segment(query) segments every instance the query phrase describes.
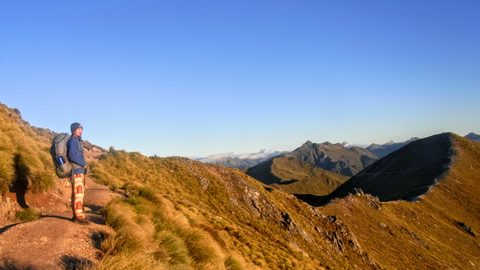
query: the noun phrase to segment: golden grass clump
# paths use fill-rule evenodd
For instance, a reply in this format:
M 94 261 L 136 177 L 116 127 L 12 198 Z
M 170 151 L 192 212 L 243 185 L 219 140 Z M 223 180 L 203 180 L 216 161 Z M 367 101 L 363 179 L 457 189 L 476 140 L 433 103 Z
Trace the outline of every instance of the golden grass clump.
M 56 177 L 52 161 L 49 152 L 50 142 L 50 138 L 37 132 L 27 123 L 22 120 L 18 111 L 9 108 L 0 103 L 0 194 L 4 194 L 9 191 L 13 191 L 12 186 L 18 181 L 26 183 L 20 183 L 23 187 L 34 192 L 46 191 L 54 186 Z
M 214 249 L 215 244 L 211 242 L 207 233 L 198 228 L 192 227 L 176 220 L 174 216 L 166 215 L 161 209 L 168 206 L 164 205 L 163 198 L 159 198 L 151 188 L 140 183 L 130 182 L 121 187 L 130 195 L 127 199 L 118 199 L 109 203 L 106 210 L 106 223 L 115 229 L 116 234 L 109 237 L 101 247 L 107 253 L 96 268 L 101 269 L 134 269 L 138 266 L 150 269 L 219 269 L 218 265 L 223 264 L 223 256 L 219 251 Z M 132 261 L 128 265 L 123 260 Z M 136 266 L 136 261 L 142 264 Z
M 26 208 L 21 210 L 16 213 L 16 218 L 23 222 L 27 222 L 36 220 L 40 218 L 40 213 L 39 213 L 35 210 L 32 208 Z

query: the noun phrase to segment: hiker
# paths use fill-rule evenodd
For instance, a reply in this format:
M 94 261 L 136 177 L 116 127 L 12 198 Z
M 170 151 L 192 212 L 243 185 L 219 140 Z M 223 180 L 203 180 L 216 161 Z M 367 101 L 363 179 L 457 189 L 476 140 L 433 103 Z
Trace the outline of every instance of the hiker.
M 89 224 L 89 223 L 85 216 L 83 203 L 84 197 L 84 192 L 85 178 L 87 171 L 88 166 L 84 158 L 83 149 L 81 145 L 81 139 L 83 128 L 80 123 L 75 122 L 71 124 L 71 136 L 67 143 L 67 156 L 69 161 L 72 165 L 71 182 L 72 190 L 72 194 L 71 201 L 73 213 L 73 221 L 77 223 L 85 225 Z

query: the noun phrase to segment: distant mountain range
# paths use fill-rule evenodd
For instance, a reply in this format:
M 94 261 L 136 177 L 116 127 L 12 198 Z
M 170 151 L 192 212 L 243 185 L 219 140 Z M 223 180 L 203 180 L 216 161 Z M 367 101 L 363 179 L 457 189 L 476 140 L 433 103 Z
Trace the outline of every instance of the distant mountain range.
M 418 139 L 413 138 L 407 141 L 398 143 L 390 142 L 383 144 L 372 144 L 367 147 L 363 147 L 341 143 L 315 143 L 308 141 L 298 148 L 291 152 L 283 152 L 271 150 L 264 150 L 254 153 L 245 154 L 223 153 L 195 159 L 203 163 L 216 164 L 247 171 L 247 174 L 268 185 L 295 194 L 304 194 L 327 195 L 348 179 L 361 171 L 379 159 Z
M 414 137 L 409 140 L 402 142 L 396 143 L 392 141 L 388 142 L 384 144 L 371 144 L 370 146 L 366 147 L 366 149 L 374 153 L 377 157 L 382 158 L 395 151 L 406 145 L 411 142 L 415 141 L 419 139 L 418 137 Z
M 271 150 L 265 150 L 265 149 L 258 152 L 253 153 L 241 154 L 228 153 L 216 154 L 201 158 L 195 159 L 203 163 L 222 165 L 227 167 L 240 169 L 245 170 L 273 157 L 278 156 L 284 153 L 279 151 Z
M 341 162 L 337 164 L 325 164 L 321 165 L 318 161 L 315 161 L 315 151 L 307 150 L 309 144 L 315 144 L 309 141 L 294 151 L 290 152 L 270 150 L 262 150 L 258 152 L 242 154 L 228 153 L 214 154 L 206 157 L 196 158 L 194 159 L 204 163 L 222 165 L 228 167 L 246 170 L 275 157 L 285 154 L 296 156 L 302 161 L 329 171 L 349 176 L 359 172 L 363 167 L 356 164 L 344 164 Z M 340 148 L 349 149 L 355 149 L 359 152 L 361 148 L 368 150 L 367 156 L 376 160 L 384 157 L 410 143 L 420 139 L 417 137 L 412 137 L 411 139 L 401 142 L 390 141 L 384 144 L 379 144 L 373 143 L 365 147 L 361 146 L 351 145 L 345 142 L 332 144 L 327 142 L 320 145 L 333 145 L 328 152 L 331 154 L 336 153 Z M 480 141 L 480 135 L 472 132 L 464 137 L 476 141 Z M 306 152 L 300 153 L 306 150 Z
M 474 141 L 480 142 L 480 135 L 472 132 L 468 134 L 464 137 Z

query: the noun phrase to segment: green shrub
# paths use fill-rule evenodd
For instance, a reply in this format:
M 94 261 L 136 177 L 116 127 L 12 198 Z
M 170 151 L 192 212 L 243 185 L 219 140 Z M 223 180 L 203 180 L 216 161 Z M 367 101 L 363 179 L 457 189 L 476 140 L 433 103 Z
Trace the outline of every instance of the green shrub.
M 211 261 L 215 256 L 215 252 L 201 233 L 197 231 L 189 233 L 185 239 L 185 242 L 189 251 L 189 253 L 193 260 L 198 264 L 205 264 Z
M 230 256 L 225 260 L 224 265 L 227 270 L 241 270 L 243 269 L 241 263 L 232 257 Z
M 32 208 L 26 208 L 21 210 L 16 213 L 16 218 L 23 222 L 27 222 L 37 220 L 40 218 L 40 213 L 39 213 L 35 210 Z
M 183 240 L 174 234 L 166 231 L 162 231 L 161 233 L 157 234 L 157 239 L 158 237 L 160 247 L 166 252 L 167 258 L 157 258 L 160 259 L 167 259 L 170 265 L 189 265 L 191 262 L 188 250 L 183 241 Z

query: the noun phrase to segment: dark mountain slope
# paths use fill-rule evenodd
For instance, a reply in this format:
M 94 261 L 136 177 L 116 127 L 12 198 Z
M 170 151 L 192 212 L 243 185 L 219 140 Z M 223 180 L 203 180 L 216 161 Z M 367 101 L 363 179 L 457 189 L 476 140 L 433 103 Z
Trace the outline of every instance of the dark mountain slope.
M 480 135 L 472 132 L 468 134 L 464 137 L 474 141 L 480 142 Z
M 444 133 L 415 141 L 383 158 L 350 179 L 336 189 L 328 198 L 344 197 L 358 189 L 378 197 L 382 201 L 401 200 L 414 200 L 419 196 L 427 192 L 432 186 L 436 185 L 448 168 L 454 155 L 453 142 L 454 135 L 450 133 Z
M 284 155 L 288 157 L 293 157 L 300 161 L 310 164 L 329 171 L 347 176 L 353 176 L 364 168 L 375 162 L 378 158 L 376 155 L 367 150 L 360 147 L 346 147 L 342 144 L 334 144 L 326 142 L 321 144 L 314 143 L 307 141 L 306 143 L 292 152 Z

